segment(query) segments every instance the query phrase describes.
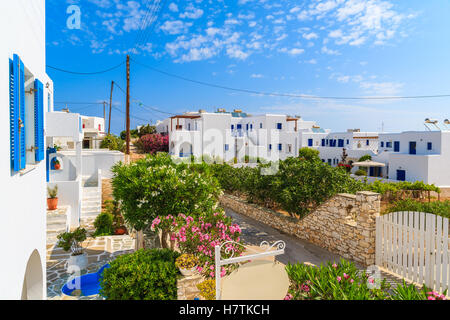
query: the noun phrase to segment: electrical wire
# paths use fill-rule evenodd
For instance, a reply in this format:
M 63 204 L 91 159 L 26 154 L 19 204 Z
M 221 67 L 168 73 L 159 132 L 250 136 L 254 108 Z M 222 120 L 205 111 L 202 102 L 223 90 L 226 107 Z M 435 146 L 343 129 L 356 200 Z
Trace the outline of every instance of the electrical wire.
M 47 64 L 47 68 L 53 69 L 61 72 L 78 75 L 94 75 L 99 74 L 106 73 L 110 71 L 114 70 L 125 64 L 125 62 L 123 62 L 119 64 L 110 68 L 101 71 L 91 72 L 80 72 L 72 71 L 56 67 L 48 65 Z
M 196 80 L 188 78 L 171 73 L 149 66 L 140 62 L 133 58 L 132 59 L 135 63 L 158 73 L 181 80 L 205 86 L 217 88 L 227 90 L 251 94 L 270 96 L 275 96 L 297 98 L 315 100 L 386 100 L 409 99 L 418 99 L 439 98 L 450 97 L 450 94 L 428 95 L 400 96 L 385 96 L 363 97 L 356 97 L 334 96 L 315 96 L 299 94 L 293 94 L 281 93 L 269 92 L 239 88 L 220 85 L 203 81 Z

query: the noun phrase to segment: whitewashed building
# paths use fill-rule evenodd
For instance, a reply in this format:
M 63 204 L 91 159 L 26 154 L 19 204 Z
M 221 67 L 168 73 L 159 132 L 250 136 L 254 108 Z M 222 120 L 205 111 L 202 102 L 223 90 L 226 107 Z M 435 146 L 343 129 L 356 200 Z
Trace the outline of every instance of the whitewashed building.
M 2 254 L 0 266 L 0 299 L 46 299 L 46 175 L 44 126 L 46 122 L 46 113 L 53 102 L 53 83 L 46 73 L 45 0 L 15 0 L 13 1 L 0 1 L 0 24 L 2 39 L 0 46 L 0 120 L 0 145 L 4 155 L 0 161 L 0 179 L 2 194 L 2 209 L 0 213 L 2 224 L 2 241 L 0 245 Z
M 156 126 L 158 133 L 169 134 L 169 152 L 173 155 L 179 157 L 189 157 L 193 155 L 198 158 L 203 155 L 207 155 L 211 157 L 229 162 L 235 159 L 241 161 L 246 158 L 252 159 L 261 158 L 273 160 L 296 156 L 302 145 L 300 132 L 310 130 L 321 130 L 312 122 L 303 120 L 299 117 L 293 117 L 275 114 L 251 115 L 236 109 L 232 112 L 227 112 L 222 108 L 215 112 L 206 112 L 202 110 L 198 112 L 189 112 L 181 115 L 177 115 L 163 121 L 158 122 Z
M 450 131 L 410 131 L 399 133 L 379 133 L 379 151 L 377 155 L 373 157 L 374 161 L 382 162 L 387 165 L 383 169 L 382 176 L 391 180 L 408 181 L 420 181 L 446 188 L 450 188 Z

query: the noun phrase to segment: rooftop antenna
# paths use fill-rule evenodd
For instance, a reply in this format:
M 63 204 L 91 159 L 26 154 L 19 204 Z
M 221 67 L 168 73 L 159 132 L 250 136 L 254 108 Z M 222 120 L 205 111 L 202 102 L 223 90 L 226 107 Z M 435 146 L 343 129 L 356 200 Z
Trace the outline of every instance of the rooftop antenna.
M 429 125 L 433 125 L 435 127 L 440 131 L 442 131 L 440 127 L 437 125 L 438 121 L 439 120 L 434 119 L 426 118 L 424 122 L 425 127 L 430 131 L 432 131 L 432 130 L 429 126 Z

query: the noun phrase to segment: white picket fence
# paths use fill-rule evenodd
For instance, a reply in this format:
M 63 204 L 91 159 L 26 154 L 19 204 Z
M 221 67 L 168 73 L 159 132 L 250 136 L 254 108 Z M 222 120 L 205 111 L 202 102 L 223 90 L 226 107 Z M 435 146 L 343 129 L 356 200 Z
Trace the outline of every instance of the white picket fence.
M 376 223 L 376 264 L 381 267 L 406 279 L 414 282 L 420 285 L 424 284 L 428 287 L 437 291 L 442 292 L 449 288 L 450 283 L 449 250 L 449 219 L 439 216 L 427 213 L 419 212 L 394 212 L 378 217 Z

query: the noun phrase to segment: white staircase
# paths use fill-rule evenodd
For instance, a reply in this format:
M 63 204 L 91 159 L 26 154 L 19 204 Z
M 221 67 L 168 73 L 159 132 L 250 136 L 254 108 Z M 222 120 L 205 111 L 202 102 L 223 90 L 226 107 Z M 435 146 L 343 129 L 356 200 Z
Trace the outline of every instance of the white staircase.
M 95 219 L 101 212 L 102 208 L 101 209 L 102 203 L 102 197 L 100 189 L 96 186 L 94 187 L 83 187 L 82 190 L 81 216 L 80 223 L 81 226 L 88 229 L 93 229 L 93 223 Z
M 57 235 L 63 232 L 67 231 L 67 218 L 69 207 L 62 206 L 57 209 L 51 211 L 47 211 L 47 245 L 54 245 L 57 241 Z

